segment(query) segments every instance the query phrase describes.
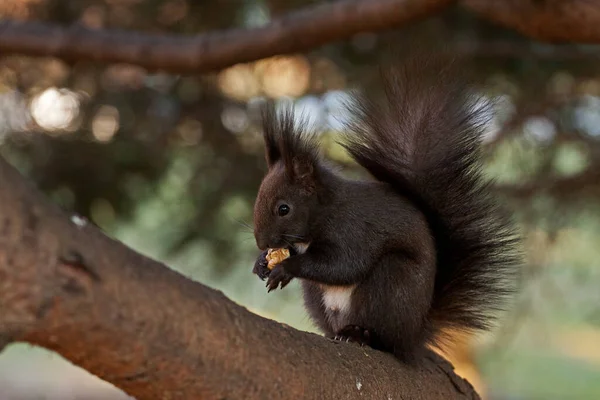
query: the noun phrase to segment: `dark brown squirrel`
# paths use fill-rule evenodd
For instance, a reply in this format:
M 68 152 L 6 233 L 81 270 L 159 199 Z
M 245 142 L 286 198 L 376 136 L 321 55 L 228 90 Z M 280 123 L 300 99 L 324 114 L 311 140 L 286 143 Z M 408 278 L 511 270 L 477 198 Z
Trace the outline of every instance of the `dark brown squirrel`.
M 306 309 L 316 324 L 328 337 L 363 344 L 388 352 L 407 362 L 414 361 L 427 345 L 440 345 L 447 329 L 472 330 L 488 329 L 513 288 L 519 261 L 516 230 L 493 199 L 488 182 L 483 176 L 480 144 L 490 108 L 480 101 L 458 64 L 447 58 L 416 55 L 382 71 L 384 103 L 359 94 L 348 105 L 349 114 L 354 116 L 341 143 L 353 158 L 374 177 L 373 181 L 349 180 L 336 173 L 320 155 L 317 135 L 296 122 L 290 109 L 278 117 L 272 105 L 266 107 L 263 120 L 268 171 L 261 184 L 254 208 L 254 234 L 258 247 L 263 251 L 256 261 L 253 272 L 266 281 L 269 291 L 286 285 L 294 278 L 301 279 Z M 269 271 L 265 258 L 268 248 L 288 248 L 292 255 Z

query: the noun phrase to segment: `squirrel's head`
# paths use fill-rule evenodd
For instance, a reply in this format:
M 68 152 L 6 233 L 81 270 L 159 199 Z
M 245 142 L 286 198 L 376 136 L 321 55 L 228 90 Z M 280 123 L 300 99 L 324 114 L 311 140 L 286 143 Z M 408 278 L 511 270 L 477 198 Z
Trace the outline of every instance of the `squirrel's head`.
M 317 178 L 319 157 L 317 140 L 315 134 L 310 132 L 295 121 L 291 110 L 286 110 L 278 119 L 270 103 L 263 114 L 263 124 L 267 165 L 269 169 L 260 186 L 254 207 L 254 233 L 257 245 L 260 249 L 275 248 L 292 248 L 294 244 L 310 242 L 309 227 L 318 205 L 317 194 Z

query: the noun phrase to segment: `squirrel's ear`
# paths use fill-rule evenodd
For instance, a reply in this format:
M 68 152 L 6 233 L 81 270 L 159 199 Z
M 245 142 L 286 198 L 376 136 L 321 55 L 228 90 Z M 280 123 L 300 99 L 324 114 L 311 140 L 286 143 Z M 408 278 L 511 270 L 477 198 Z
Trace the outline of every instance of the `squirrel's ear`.
M 309 157 L 294 157 L 292 162 L 293 174 L 294 181 L 299 184 L 303 186 L 306 191 L 312 192 L 315 187 L 315 178 L 314 174 L 315 170 L 314 165 L 314 161 Z

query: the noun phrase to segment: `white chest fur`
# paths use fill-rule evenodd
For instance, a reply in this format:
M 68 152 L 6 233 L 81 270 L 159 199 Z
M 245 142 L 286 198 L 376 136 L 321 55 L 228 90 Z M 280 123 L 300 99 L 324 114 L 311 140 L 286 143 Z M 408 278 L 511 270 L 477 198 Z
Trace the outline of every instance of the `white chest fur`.
M 325 313 L 334 330 L 338 330 L 344 327 L 347 323 L 347 317 L 351 307 L 352 293 L 356 287 L 355 285 L 347 286 L 331 286 L 322 284 L 320 285 L 322 292 L 322 303 L 325 309 Z M 305 253 L 310 245 L 310 243 L 296 243 L 294 246 L 296 250 L 299 254 Z
M 321 285 L 322 293 L 322 301 L 324 308 L 325 315 L 333 331 L 336 332 L 350 323 L 348 319 L 351 308 L 352 294 L 356 286 L 333 286 Z
M 328 286 L 322 285 L 323 295 L 323 304 L 327 311 L 329 312 L 345 314 L 350 310 L 351 300 L 352 293 L 355 287 L 353 286 Z

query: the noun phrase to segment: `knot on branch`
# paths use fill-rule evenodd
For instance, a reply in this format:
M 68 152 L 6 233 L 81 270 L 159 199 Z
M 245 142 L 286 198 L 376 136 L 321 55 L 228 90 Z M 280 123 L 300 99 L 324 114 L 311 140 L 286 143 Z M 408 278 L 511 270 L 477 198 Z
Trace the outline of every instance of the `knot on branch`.
M 58 258 L 58 266 L 59 272 L 65 279 L 61 287 L 66 291 L 73 294 L 81 294 L 88 291 L 91 285 L 101 281 L 100 277 L 96 271 L 90 267 L 89 263 L 85 261 L 83 256 L 78 252 L 74 250 L 68 250 L 66 253 Z

